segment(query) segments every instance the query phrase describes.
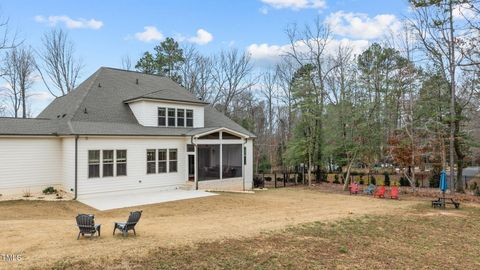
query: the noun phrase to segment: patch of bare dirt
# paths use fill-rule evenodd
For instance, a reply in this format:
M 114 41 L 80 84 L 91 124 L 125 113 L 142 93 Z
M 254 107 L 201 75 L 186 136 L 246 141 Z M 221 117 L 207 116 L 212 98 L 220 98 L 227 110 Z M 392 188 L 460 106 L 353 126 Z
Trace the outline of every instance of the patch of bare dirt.
M 315 190 L 292 188 L 263 191 L 252 194 L 223 193 L 217 196 L 99 212 L 76 201 L 60 201 L 56 202 L 38 201 L 18 201 L 0 202 L 0 227 L 2 231 L 2 243 L 0 253 L 22 254 L 22 261 L 14 263 L 16 268 L 36 267 L 44 268 L 63 258 L 70 258 L 74 260 L 103 257 L 111 259 L 122 256 L 121 250 L 128 250 L 131 256 L 143 256 L 153 249 L 160 247 L 174 247 L 207 241 L 248 237 L 302 223 L 317 221 L 328 221 L 371 214 L 381 214 L 410 209 L 419 202 L 374 199 L 366 196 L 353 196 L 320 192 Z M 75 223 L 75 216 L 79 213 L 94 213 L 96 222 L 102 224 L 102 236 L 98 238 L 76 240 L 78 230 Z M 126 220 L 129 210 L 143 209 L 143 215 L 137 227 L 137 235 L 124 238 L 120 235 L 112 236 L 113 222 Z M 5 267 L 6 262 L 0 262 L 0 268 Z

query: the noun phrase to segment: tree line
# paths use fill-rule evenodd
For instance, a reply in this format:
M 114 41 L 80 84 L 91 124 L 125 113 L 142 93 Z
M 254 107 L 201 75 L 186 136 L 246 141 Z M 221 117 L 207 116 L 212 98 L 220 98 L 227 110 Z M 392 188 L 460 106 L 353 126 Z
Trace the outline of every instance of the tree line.
M 478 150 L 478 133 L 480 54 L 480 9 L 477 0 L 409 0 L 411 11 L 403 21 L 401 29 L 368 46 L 363 52 L 356 54 L 350 43 L 333 43 L 334 36 L 327 25 L 318 19 L 304 26 L 290 25 L 285 32 L 289 44 L 276 64 L 260 72 L 247 52 L 236 49 L 223 50 L 212 55 L 204 55 L 192 46 L 182 46 L 172 38 L 166 39 L 134 61 L 127 57 L 121 59 L 123 68 L 168 77 L 182 85 L 194 94 L 257 135 L 254 156 L 255 171 L 286 170 L 301 165 L 307 170 L 308 182 L 312 183 L 314 171 L 343 171 L 346 175 L 345 188 L 353 168 L 360 167 L 373 171 L 377 168 L 396 168 L 415 187 L 417 171 L 428 171 L 438 174 L 441 169 L 453 168 L 450 172 L 452 188 L 463 193 L 465 186 L 462 169 L 471 164 L 479 165 L 480 157 Z M 43 50 L 33 52 L 20 45 L 0 48 L 6 52 L 2 67 L 2 74 L 9 84 L 10 110 L 25 117 L 25 102 L 31 82 L 27 79 L 38 73 L 52 95 L 63 95 L 74 89 L 82 64 L 74 55 L 74 48 L 66 33 L 60 30 L 52 30 L 43 37 Z

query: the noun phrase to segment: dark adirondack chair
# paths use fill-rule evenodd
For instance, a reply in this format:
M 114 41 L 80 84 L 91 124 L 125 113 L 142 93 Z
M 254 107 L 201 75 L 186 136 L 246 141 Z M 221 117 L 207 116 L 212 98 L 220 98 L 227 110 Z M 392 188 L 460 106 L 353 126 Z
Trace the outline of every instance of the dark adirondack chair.
M 128 218 L 127 222 L 115 222 L 114 225 L 113 235 L 115 235 L 115 232 L 117 229 L 123 232 L 123 236 L 127 236 L 129 230 L 133 230 L 134 234 L 135 235 L 136 235 L 135 226 L 138 222 L 141 216 L 142 212 L 143 211 L 133 211 L 135 212 L 130 212 L 129 218 Z
M 79 229 L 79 234 L 78 232 L 77 241 L 80 237 L 80 235 L 85 236 L 85 234 L 89 234 L 90 236 L 91 237 L 97 233 L 100 238 L 101 226 L 100 224 L 95 224 L 94 219 L 94 215 L 86 214 L 78 214 L 76 218 L 77 225 Z

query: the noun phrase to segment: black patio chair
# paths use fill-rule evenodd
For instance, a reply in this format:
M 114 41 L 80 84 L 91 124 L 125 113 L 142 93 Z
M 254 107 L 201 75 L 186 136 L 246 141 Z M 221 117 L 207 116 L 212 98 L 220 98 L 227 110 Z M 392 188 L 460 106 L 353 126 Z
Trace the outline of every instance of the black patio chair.
M 133 211 L 135 212 L 130 212 L 129 218 L 128 218 L 127 222 L 115 222 L 114 225 L 113 235 L 115 235 L 115 233 L 116 229 L 120 230 L 123 234 L 123 236 L 127 236 L 129 230 L 133 230 L 135 236 L 136 234 L 135 227 L 141 217 L 142 211 Z
M 101 224 L 95 224 L 94 219 L 94 215 L 88 214 L 78 214 L 76 218 L 77 225 L 79 229 L 79 234 L 78 232 L 77 241 L 80 237 L 80 235 L 85 236 L 85 234 L 89 234 L 90 236 L 91 237 L 98 233 L 98 237 L 100 237 L 101 229 Z

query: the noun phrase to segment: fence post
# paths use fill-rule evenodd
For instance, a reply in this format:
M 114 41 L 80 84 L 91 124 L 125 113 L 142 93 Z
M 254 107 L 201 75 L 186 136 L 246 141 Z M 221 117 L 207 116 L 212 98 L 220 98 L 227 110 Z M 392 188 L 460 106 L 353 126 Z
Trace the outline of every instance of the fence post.
M 286 174 L 284 171 L 284 187 L 286 187 L 286 176 L 288 176 L 288 171 Z
M 275 171 L 274 176 L 274 187 L 277 188 L 277 175 Z

